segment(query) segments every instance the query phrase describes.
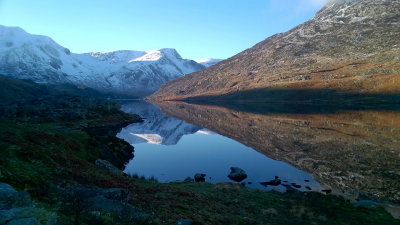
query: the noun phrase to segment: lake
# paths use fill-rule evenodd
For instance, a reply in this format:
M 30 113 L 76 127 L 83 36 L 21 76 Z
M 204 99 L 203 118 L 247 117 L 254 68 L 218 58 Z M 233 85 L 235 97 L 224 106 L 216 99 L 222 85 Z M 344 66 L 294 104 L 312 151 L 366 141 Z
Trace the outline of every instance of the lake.
M 231 182 L 227 176 L 231 167 L 241 167 L 249 176 L 244 181 L 247 186 L 264 190 L 286 191 L 284 186 L 264 186 L 259 183 L 271 180 L 276 176 L 287 184 L 295 183 L 301 186 L 298 191 L 311 191 L 332 190 L 333 194 L 344 196 L 352 201 L 371 200 L 396 204 L 400 199 L 400 114 L 398 110 L 390 110 L 386 107 L 370 109 L 359 109 L 339 111 L 325 110 L 323 106 L 266 104 L 249 106 L 243 105 L 226 106 L 202 105 L 179 102 L 162 102 L 155 105 L 142 101 L 123 102 L 122 110 L 129 113 L 134 113 L 144 117 L 144 122 L 130 125 L 122 129 L 117 136 L 127 141 L 135 147 L 134 158 L 126 165 L 125 172 L 129 174 L 136 174 L 147 178 L 154 177 L 160 182 L 182 181 L 187 177 L 192 177 L 196 173 L 205 173 L 207 182 Z

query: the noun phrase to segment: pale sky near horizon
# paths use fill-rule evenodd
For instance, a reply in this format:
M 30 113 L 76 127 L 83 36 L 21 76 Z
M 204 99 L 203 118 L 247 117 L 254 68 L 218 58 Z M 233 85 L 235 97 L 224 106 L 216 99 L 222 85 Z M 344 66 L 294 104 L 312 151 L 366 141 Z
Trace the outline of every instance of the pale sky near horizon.
M 35 1 L 29 0 L 0 0 L 0 24 L 7 26 L 18 26 L 30 33 L 49 36 L 61 45 L 76 53 L 96 51 L 131 50 L 147 50 L 163 48 L 175 48 L 185 58 L 194 59 L 209 58 L 228 58 L 246 49 L 276 33 L 283 32 L 310 19 L 328 0 L 163 0 L 70 0 L 66 1 L 46 0 Z

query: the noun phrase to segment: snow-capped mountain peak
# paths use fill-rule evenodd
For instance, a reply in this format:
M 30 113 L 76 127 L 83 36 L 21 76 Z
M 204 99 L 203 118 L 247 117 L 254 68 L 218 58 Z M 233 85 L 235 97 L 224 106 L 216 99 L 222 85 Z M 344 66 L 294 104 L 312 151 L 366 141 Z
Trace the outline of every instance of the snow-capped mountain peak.
M 50 38 L 45 36 L 37 35 L 32 35 L 28 33 L 22 29 L 18 27 L 8 27 L 1 25 L 0 26 L 0 48 L 8 47 L 9 48 L 14 48 L 19 47 L 23 45 L 36 44 L 55 44 L 55 42 Z
M 8 27 L 0 25 L 0 74 L 8 75 L 15 78 L 28 79 L 38 82 L 45 83 L 70 83 L 87 86 L 103 92 L 118 94 L 140 96 L 145 96 L 155 91 L 164 83 L 183 75 L 206 68 L 202 65 L 197 63 L 192 60 L 183 59 L 175 49 L 168 48 L 164 49 L 145 51 L 138 51 L 126 50 L 107 52 L 95 52 L 80 54 L 76 54 L 58 44 L 49 37 L 29 34 L 22 29 L 17 27 Z
M 102 61 L 107 61 L 111 63 L 125 63 L 131 61 L 140 57 L 144 56 L 146 53 L 145 51 L 122 50 L 118 50 L 120 51 L 102 52 L 94 52 L 88 53 L 92 56 Z
M 137 61 L 137 62 L 142 61 L 157 61 L 164 57 L 167 58 L 172 59 L 176 59 L 180 60 L 182 59 L 178 52 L 174 49 L 169 49 L 165 48 L 167 49 L 163 49 L 146 51 L 145 54 L 141 56 L 134 59 L 130 60 L 130 62 Z

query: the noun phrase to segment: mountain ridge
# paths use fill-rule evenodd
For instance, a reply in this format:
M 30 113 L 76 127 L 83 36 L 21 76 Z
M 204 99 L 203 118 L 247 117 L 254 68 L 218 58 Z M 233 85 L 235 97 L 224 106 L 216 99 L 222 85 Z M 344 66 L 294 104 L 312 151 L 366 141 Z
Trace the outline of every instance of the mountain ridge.
M 324 89 L 356 93 L 398 93 L 400 89 L 400 80 L 398 74 L 400 74 L 400 46 L 397 42 L 400 38 L 400 0 L 376 0 L 334 0 L 328 2 L 312 19 L 284 33 L 276 34 L 248 49 L 207 69 L 187 75 L 165 84 L 149 98 L 155 100 L 178 100 L 196 97 L 205 98 L 258 89 Z
M 25 79 L 29 79 L 39 83 L 69 83 L 86 86 L 103 92 L 130 95 L 145 96 L 157 90 L 161 84 L 185 74 L 200 70 L 206 68 L 192 60 L 183 59 L 175 49 L 166 48 L 157 50 L 141 51 L 126 50 L 106 52 L 94 52 L 78 54 L 72 53 L 69 49 L 62 46 L 49 37 L 40 35 L 33 35 L 28 33 L 21 28 L 17 27 L 8 27 L 0 25 L 0 73 L 8 75 L 14 78 Z

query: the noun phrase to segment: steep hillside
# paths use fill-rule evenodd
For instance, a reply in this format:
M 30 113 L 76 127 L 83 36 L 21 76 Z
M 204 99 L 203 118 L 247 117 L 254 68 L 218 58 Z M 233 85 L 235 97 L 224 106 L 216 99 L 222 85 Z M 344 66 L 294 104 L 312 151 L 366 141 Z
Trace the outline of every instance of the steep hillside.
M 175 49 L 165 49 L 146 51 L 130 51 L 126 50 L 103 53 L 96 52 L 81 54 L 77 54 L 71 53 L 69 49 L 63 47 L 58 44 L 49 37 L 29 34 L 20 28 L 14 27 L 6 27 L 0 25 L 0 73 L 21 79 L 28 79 L 40 83 L 69 83 L 86 86 L 103 92 L 130 95 L 144 96 L 156 91 L 162 84 L 185 74 L 200 70 L 206 67 L 192 60 L 182 59 Z
M 277 34 L 240 53 L 209 68 L 180 78 L 163 85 L 161 89 L 150 97 L 160 100 L 182 99 L 190 97 L 206 97 L 216 95 L 233 94 L 251 90 L 325 89 L 355 93 L 378 93 L 391 94 L 400 92 L 400 0 L 331 0 L 309 21 L 296 27 L 285 33 Z M 288 95 L 287 99 L 293 97 Z

